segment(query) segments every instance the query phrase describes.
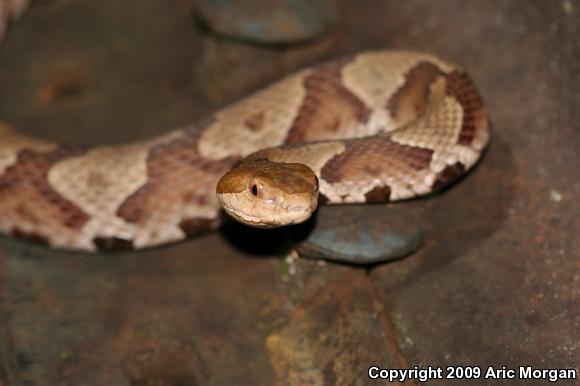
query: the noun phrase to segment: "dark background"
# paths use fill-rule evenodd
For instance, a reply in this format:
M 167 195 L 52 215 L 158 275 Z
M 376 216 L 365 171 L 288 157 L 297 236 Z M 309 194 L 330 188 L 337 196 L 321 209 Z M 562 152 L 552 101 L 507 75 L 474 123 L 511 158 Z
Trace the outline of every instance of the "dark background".
M 24 131 L 73 144 L 115 143 L 144 138 L 187 124 L 299 67 L 343 54 L 377 48 L 412 48 L 434 52 L 467 68 L 486 101 L 493 124 L 492 146 L 478 169 L 447 192 L 420 204 L 429 216 L 431 234 L 425 247 L 407 259 L 367 269 L 247 253 L 219 232 L 170 247 L 132 253 L 94 256 L 53 251 L 0 238 L 0 385 L 367 385 L 366 370 L 371 363 L 386 367 L 468 365 L 513 367 L 529 365 L 545 368 L 580 367 L 580 207 L 578 107 L 580 79 L 580 3 L 576 1 L 480 0 L 339 1 L 339 26 L 321 38 L 297 46 L 265 47 L 221 38 L 200 29 L 191 14 L 192 4 L 187 1 L 59 1 L 35 6 L 11 32 L 0 52 L 0 115 Z M 255 244 L 263 242 L 264 234 L 254 233 Z M 463 381 L 452 384 L 482 384 L 488 381 Z

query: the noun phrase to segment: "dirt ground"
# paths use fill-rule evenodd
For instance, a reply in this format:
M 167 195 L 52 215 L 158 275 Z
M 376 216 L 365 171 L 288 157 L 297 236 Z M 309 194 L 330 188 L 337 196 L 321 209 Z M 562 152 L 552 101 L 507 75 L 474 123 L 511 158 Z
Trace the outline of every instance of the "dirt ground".
M 430 230 L 426 246 L 406 259 L 366 269 L 302 259 L 295 260 L 241 245 L 235 235 L 241 231 L 247 243 L 261 244 L 270 234 L 231 228 L 173 246 L 138 252 L 97 255 L 63 253 L 4 238 L 0 239 L 0 386 L 41 385 L 363 385 L 388 383 L 368 380 L 367 369 L 372 365 L 388 368 L 447 366 L 574 368 L 580 371 L 580 192 L 578 165 L 580 160 L 579 112 L 580 66 L 580 2 L 570 0 L 400 1 L 382 0 L 340 1 L 338 27 L 319 39 L 293 47 L 261 47 L 218 37 L 199 29 L 191 14 L 191 1 L 62 1 L 44 2 L 30 11 L 9 35 L 0 52 L 0 116 L 29 132 L 74 144 L 114 143 L 145 138 L 189 123 L 295 69 L 329 58 L 373 48 L 411 48 L 434 52 L 466 67 L 481 90 L 493 122 L 493 142 L 481 165 L 452 189 L 418 204 Z M 430 380 L 429 385 L 496 384 L 493 380 Z M 550 382 L 514 379 L 503 384 L 542 385 Z M 578 380 L 556 384 L 580 384 Z

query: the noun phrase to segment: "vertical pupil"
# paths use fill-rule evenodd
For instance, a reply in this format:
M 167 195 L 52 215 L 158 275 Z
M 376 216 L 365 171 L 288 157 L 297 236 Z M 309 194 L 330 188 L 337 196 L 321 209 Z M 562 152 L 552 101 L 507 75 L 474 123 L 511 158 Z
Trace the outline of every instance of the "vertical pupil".
M 251 193 L 256 196 L 257 196 L 258 192 L 258 188 L 256 184 L 255 184 L 251 186 Z

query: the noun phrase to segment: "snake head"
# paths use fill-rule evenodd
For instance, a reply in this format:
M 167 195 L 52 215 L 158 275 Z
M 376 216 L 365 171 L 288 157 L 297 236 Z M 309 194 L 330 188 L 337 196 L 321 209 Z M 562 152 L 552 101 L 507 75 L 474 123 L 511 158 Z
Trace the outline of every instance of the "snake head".
M 317 207 L 318 197 L 318 180 L 314 172 L 308 167 L 302 164 L 273 162 L 263 159 L 254 159 L 240 163 L 220 178 L 217 185 L 217 197 L 222 207 L 230 216 L 243 223 L 255 227 L 270 228 L 299 223 L 308 219 Z

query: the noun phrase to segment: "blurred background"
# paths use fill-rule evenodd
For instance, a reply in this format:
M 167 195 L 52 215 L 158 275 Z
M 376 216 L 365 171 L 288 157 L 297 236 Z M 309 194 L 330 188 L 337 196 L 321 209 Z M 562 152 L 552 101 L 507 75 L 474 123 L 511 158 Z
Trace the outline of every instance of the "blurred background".
M 0 385 L 367 385 L 367 368 L 374 364 L 385 367 L 468 365 L 580 369 L 580 199 L 579 164 L 580 2 L 569 0 L 409 1 L 186 0 L 47 0 L 35 2 L 10 28 L 0 50 L 0 116 L 25 132 L 74 145 L 118 143 L 142 139 L 194 123 L 219 108 L 303 66 L 368 49 L 403 48 L 433 52 L 466 68 L 483 94 L 493 125 L 492 144 L 480 167 L 443 195 L 403 205 L 430 232 L 425 246 L 404 260 L 363 268 L 296 258 L 272 251 L 245 247 L 274 237 L 270 234 L 234 228 L 168 247 L 131 253 L 87 255 L 53 251 L 4 238 L 0 239 Z M 383 214 L 375 210 L 352 213 L 352 224 Z M 0 0 L 0 16 L 20 1 Z M 451 384 L 475 384 L 467 379 Z M 510 384 L 530 384 L 515 379 Z

